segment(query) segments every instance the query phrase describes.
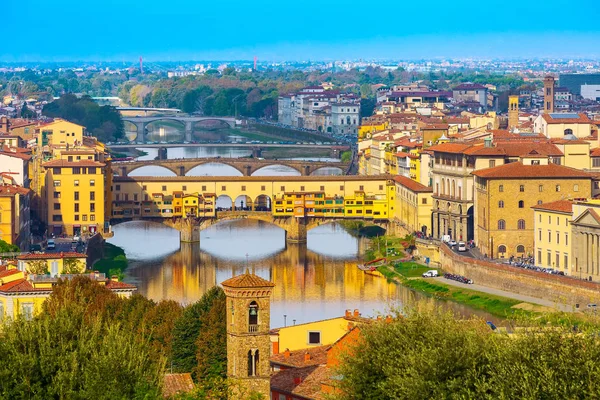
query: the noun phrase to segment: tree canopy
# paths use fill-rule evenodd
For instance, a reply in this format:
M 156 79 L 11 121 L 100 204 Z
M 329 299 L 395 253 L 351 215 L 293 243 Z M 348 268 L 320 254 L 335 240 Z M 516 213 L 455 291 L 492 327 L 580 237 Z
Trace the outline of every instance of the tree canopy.
M 414 310 L 390 323 L 375 324 L 361 328 L 361 339 L 344 354 L 338 373 L 344 378 L 340 381 L 343 399 L 571 399 L 596 398 L 600 390 L 600 384 L 596 378 L 600 372 L 600 344 L 597 339 L 598 324 L 590 331 L 573 331 L 573 326 L 565 323 L 564 328 L 536 325 L 512 335 L 492 332 L 483 320 L 475 319 L 464 320 L 448 313 Z
M 113 141 L 124 137 L 124 124 L 119 113 L 114 107 L 108 106 L 100 106 L 88 96 L 84 96 L 79 98 L 71 94 L 65 94 L 58 99 L 45 105 L 42 111 L 43 115 L 55 118 L 61 118 L 85 126 L 90 133 L 101 141 Z

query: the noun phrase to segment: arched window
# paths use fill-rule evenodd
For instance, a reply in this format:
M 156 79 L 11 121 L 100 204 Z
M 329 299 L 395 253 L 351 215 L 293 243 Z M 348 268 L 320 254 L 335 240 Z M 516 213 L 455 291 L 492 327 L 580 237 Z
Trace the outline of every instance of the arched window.
M 255 352 L 254 359 L 254 376 L 258 376 L 259 374 L 258 368 L 259 366 L 259 351 L 258 348 Z
M 249 322 L 250 329 L 258 324 L 258 313 L 259 309 L 258 304 L 254 301 L 252 301 L 249 306 L 248 312 Z
M 349 116 L 348 115 L 346 120 L 348 125 L 351 125 L 351 117 Z
M 516 249 L 517 253 L 525 253 L 525 247 L 522 245 L 518 245 Z
M 501 199 L 498 203 L 498 207 L 500 208 L 504 208 L 504 201 L 502 200 Z
M 524 230 L 525 228 L 525 220 L 521 219 L 519 220 L 518 221 L 518 229 L 520 230 Z
M 564 132 L 565 137 L 567 135 L 573 135 L 573 130 L 571 129 L 565 129 Z
M 537 203 L 539 205 L 543 204 L 542 203 L 542 200 L 538 200 Z
M 521 199 L 518 203 L 518 208 L 524 208 L 524 201 L 522 200 Z
M 252 350 L 249 350 L 248 353 L 248 376 L 254 376 L 254 366 Z
M 440 194 L 444 195 L 446 194 L 445 191 L 445 181 L 446 180 L 442 179 L 442 193 Z
M 498 230 L 505 230 L 505 220 L 502 219 L 498 221 Z
M 499 246 L 498 247 L 498 254 L 502 254 L 506 253 L 506 247 L 505 245 L 501 245 Z

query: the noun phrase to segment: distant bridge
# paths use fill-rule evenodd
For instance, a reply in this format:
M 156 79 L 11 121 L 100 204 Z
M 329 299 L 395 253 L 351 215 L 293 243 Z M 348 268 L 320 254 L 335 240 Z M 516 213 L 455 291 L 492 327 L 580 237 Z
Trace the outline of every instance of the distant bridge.
M 171 115 L 167 116 L 153 116 L 135 117 L 123 116 L 122 121 L 131 123 L 136 126 L 137 135 L 135 140 L 139 143 L 145 143 L 147 139 L 147 125 L 153 122 L 160 121 L 174 121 L 180 124 L 185 130 L 185 141 L 192 141 L 193 125 L 198 122 L 207 121 L 217 121 L 225 123 L 233 128 L 236 124 L 235 118 L 231 117 L 211 117 L 189 116 L 184 116 Z
M 194 168 L 201 165 L 212 163 L 216 163 L 230 166 L 236 169 L 244 176 L 252 176 L 252 174 L 263 167 L 279 165 L 290 167 L 297 171 L 304 176 L 308 176 L 322 168 L 338 168 L 344 174 L 347 174 L 350 163 L 311 161 L 277 160 L 261 160 L 253 158 L 188 158 L 186 159 L 152 160 L 148 161 L 127 161 L 113 162 L 112 167 L 114 174 L 121 177 L 126 177 L 132 172 L 140 168 L 147 166 L 157 166 L 162 167 L 172 172 L 177 176 L 185 176 Z

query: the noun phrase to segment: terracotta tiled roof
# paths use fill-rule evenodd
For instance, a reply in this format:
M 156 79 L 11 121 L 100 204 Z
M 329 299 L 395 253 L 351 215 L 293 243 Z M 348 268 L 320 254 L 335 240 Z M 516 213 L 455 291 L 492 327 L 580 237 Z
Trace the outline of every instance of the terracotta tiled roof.
M 0 269 L 0 278 L 21 273 L 22 272 L 15 268 L 9 269 L 8 269 L 5 267 L 2 269 Z
M 545 113 L 541 115 L 545 121 L 549 124 L 557 124 L 568 123 L 566 124 L 578 123 L 593 124 L 593 121 L 589 119 L 589 118 L 586 114 L 582 113 L 577 114 L 579 118 L 553 118 L 551 114 L 556 114 L 560 115 L 560 113 Z
M 14 151 L 16 152 L 10 151 L 11 150 L 4 148 L 6 149 L 0 150 L 0 155 L 16 158 L 26 161 L 31 160 L 32 156 L 26 152 L 20 151 Z
M 423 130 L 430 130 L 428 129 L 437 130 L 444 130 L 448 129 L 449 125 L 444 123 L 432 123 L 420 129 Z
M 32 284 L 26 279 L 22 278 L 5 284 L 0 286 L 0 292 L 8 293 L 29 292 L 33 291 L 40 292 L 51 292 L 52 288 L 34 288 Z
M 554 164 L 542 165 L 523 165 L 522 162 L 514 162 L 495 167 L 474 171 L 472 174 L 476 176 L 489 179 L 508 178 L 567 178 L 592 179 L 592 175 L 586 172 L 572 168 Z
M 394 181 L 403 186 L 414 192 L 432 192 L 432 188 L 424 185 L 409 178 L 404 176 L 395 176 Z
M 462 143 L 444 143 L 429 147 L 429 150 L 436 152 L 453 153 L 463 153 L 464 151 L 472 146 L 472 144 Z
M 600 148 L 595 148 L 591 150 L 590 155 L 592 157 L 600 157 Z
M 106 282 L 105 287 L 112 290 L 122 290 L 124 289 L 137 290 L 137 286 L 118 281 L 114 281 L 110 279 L 107 279 Z
M 469 83 L 463 83 L 453 88 L 453 90 L 481 90 L 488 89 L 484 86 L 479 84 Z
M 327 351 L 331 348 L 330 344 L 325 346 L 322 346 L 298 350 L 297 351 L 289 352 L 289 354 L 286 358 L 286 352 L 272 355 L 270 359 L 271 363 L 281 365 L 298 368 L 303 367 L 326 364 L 327 360 Z
M 404 152 L 398 152 L 394 154 L 395 157 L 404 158 L 408 157 L 409 155 L 408 153 Z
M 45 167 L 104 167 L 106 164 L 91 160 L 82 160 L 74 161 L 70 162 L 66 160 L 53 160 L 47 162 L 42 165 Z
M 278 372 L 271 377 L 271 388 L 279 392 L 296 395 L 308 399 L 312 399 L 319 400 L 324 398 L 324 394 L 321 390 L 321 383 L 327 380 L 331 375 L 332 371 L 325 366 L 309 366 L 311 367 L 285 369 Z
M 71 258 L 86 258 L 87 256 L 86 254 L 73 252 L 62 252 L 58 253 L 31 253 L 18 256 L 17 259 L 22 260 L 33 260 L 48 259 Z
M 187 393 L 193 390 L 195 387 L 190 373 L 172 373 L 170 374 L 165 374 L 163 382 L 163 396 L 167 398 L 174 396 L 179 393 Z
M 560 200 L 535 206 L 531 207 L 536 210 L 550 211 L 554 211 L 564 213 L 572 213 L 572 207 L 573 201 L 569 200 Z
M 13 196 L 16 194 L 26 195 L 30 193 L 30 189 L 24 188 L 22 186 L 16 185 L 1 185 L 0 183 L 0 196 Z
M 261 278 L 256 275 L 252 274 L 247 270 L 245 274 L 239 275 L 222 282 L 221 285 L 223 286 L 235 288 L 242 288 L 265 287 L 273 287 L 276 285 L 274 283 Z

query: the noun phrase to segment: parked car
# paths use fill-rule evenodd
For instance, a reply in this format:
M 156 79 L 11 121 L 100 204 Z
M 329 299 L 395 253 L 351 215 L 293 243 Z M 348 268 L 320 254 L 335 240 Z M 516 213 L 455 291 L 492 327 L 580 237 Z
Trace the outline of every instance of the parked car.
M 452 247 L 456 246 L 457 244 L 457 242 L 456 241 L 452 239 L 448 244 Z
M 55 239 L 49 239 L 46 246 L 48 250 L 52 250 L 56 249 Z
M 32 244 L 30 247 L 30 251 L 33 252 L 42 252 L 43 249 L 42 248 L 41 244 Z
M 438 275 L 438 271 L 436 270 L 430 270 L 426 272 L 421 275 L 425 278 L 428 277 L 437 277 Z
M 73 237 L 72 241 L 75 242 L 77 242 L 81 240 L 81 239 L 80 235 L 76 234 Z
M 467 251 L 467 248 L 465 243 L 463 242 L 459 242 L 458 245 L 458 250 L 459 252 L 463 252 Z

